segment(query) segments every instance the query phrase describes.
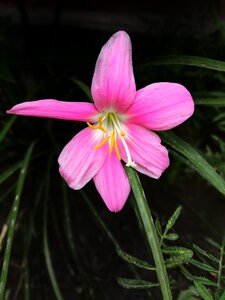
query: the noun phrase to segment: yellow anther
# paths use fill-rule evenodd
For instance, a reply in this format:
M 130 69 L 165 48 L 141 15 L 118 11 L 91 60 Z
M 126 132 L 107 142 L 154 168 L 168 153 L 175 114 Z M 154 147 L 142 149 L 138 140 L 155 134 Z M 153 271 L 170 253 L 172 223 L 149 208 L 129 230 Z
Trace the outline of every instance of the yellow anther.
M 115 131 L 112 132 L 110 147 L 109 152 L 111 155 L 114 146 L 115 144 Z
M 120 134 L 123 138 L 126 134 L 124 131 L 121 131 Z
M 110 138 L 110 136 L 108 136 L 104 138 L 99 144 L 94 147 L 94 149 L 98 149 L 102 147 Z
M 117 143 L 115 141 L 115 149 L 118 159 L 121 160 L 120 152 L 119 151 Z
M 115 136 L 115 131 L 112 132 L 110 147 L 109 153 L 111 154 L 114 146 L 116 153 L 119 160 L 121 160 L 120 152 L 119 151 Z
M 93 129 L 99 129 L 106 133 L 106 129 L 102 126 L 102 117 L 98 117 L 100 118 L 98 119 L 99 125 L 93 125 L 88 122 L 87 123 L 88 126 Z

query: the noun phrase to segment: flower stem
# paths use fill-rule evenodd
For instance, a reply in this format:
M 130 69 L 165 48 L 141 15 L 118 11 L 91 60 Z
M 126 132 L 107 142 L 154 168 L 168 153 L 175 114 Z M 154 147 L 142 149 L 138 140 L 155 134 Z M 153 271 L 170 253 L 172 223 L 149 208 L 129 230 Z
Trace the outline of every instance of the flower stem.
M 163 297 L 163 300 L 171 300 L 172 296 L 168 276 L 163 257 L 158 238 L 153 220 L 150 209 L 147 202 L 139 177 L 137 173 L 133 168 L 125 167 L 126 172 L 128 176 L 137 205 L 140 215 L 142 221 L 144 226 L 148 242 L 152 252 L 153 256 L 155 262 L 157 275 Z

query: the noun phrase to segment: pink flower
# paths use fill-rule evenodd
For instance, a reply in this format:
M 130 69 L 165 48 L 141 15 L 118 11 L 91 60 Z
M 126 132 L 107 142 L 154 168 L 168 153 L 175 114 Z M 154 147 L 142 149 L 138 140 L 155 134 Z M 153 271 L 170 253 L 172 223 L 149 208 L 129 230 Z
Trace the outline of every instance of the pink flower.
M 151 84 L 137 91 L 133 73 L 131 47 L 131 42 L 127 33 L 122 30 L 113 35 L 103 47 L 98 57 L 93 77 L 91 89 L 94 104 L 81 102 L 66 102 L 49 99 L 21 103 L 13 107 L 8 113 L 20 115 L 52 118 L 87 122 L 87 127 L 74 136 L 61 152 L 58 160 L 60 173 L 71 188 L 76 190 L 80 189 L 93 178 L 96 188 L 110 211 L 117 212 L 121 210 L 127 200 L 130 190 L 129 182 L 121 161 L 122 160 L 129 166 L 148 176 L 158 179 L 169 164 L 168 151 L 161 143 L 160 139 L 153 131 L 168 130 L 180 124 L 186 120 L 193 114 L 194 108 L 193 100 L 187 89 L 180 84 L 164 82 Z

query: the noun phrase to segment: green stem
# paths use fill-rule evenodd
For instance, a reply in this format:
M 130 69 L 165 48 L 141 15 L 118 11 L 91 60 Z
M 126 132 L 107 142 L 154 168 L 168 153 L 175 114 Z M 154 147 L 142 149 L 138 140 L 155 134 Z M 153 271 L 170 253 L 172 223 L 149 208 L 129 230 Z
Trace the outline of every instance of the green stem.
M 163 300 L 171 300 L 172 296 L 169 281 L 168 276 L 163 257 L 159 242 L 154 223 L 152 218 L 150 209 L 147 202 L 140 180 L 137 173 L 133 168 L 125 167 L 131 186 L 137 205 L 143 224 L 145 229 L 148 242 L 152 252 L 153 256 L 155 262 L 157 275 L 163 297 Z

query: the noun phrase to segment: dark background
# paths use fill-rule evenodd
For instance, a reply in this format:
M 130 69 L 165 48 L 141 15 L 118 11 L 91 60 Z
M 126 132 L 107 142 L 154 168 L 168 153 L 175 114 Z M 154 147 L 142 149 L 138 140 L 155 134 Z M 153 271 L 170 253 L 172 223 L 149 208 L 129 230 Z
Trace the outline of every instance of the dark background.
M 224 28 L 225 1 L 219 1 L 116 1 L 34 1 L 0 1 L 0 66 L 8 80 L 1 80 L 0 93 L 2 98 L 1 117 L 6 118 L 4 111 L 16 103 L 26 100 L 52 98 L 70 101 L 84 101 L 88 98 L 72 80 L 78 79 L 90 86 L 96 58 L 102 46 L 114 32 L 121 29 L 128 32 L 132 40 L 134 69 L 138 89 L 152 82 L 163 81 L 178 82 L 185 85 L 192 93 L 216 90 L 224 91 L 224 80 L 212 72 L 184 66 L 161 66 L 143 67 L 154 56 L 173 54 L 193 55 L 225 60 L 225 33 Z M 56 276 L 65 299 L 146 299 L 147 295 L 146 291 L 125 290 L 116 283 L 117 276 L 134 277 L 133 270 L 117 257 L 114 246 L 79 192 L 67 190 L 69 199 L 69 210 L 72 217 L 73 238 L 75 242 L 78 259 L 70 252 L 65 236 L 61 191 L 62 180 L 57 171 L 57 157 L 63 147 L 84 125 L 70 122 L 42 120 L 21 117 L 11 132 L 12 147 L 5 152 L 6 157 L 2 164 L 9 164 L 24 155 L 26 142 L 38 139 L 38 152 L 47 151 L 48 155 L 52 154 L 50 187 L 48 197 L 48 227 L 50 251 Z M 204 244 L 203 237 L 209 235 L 215 237 L 224 230 L 224 218 L 225 206 L 220 195 L 197 174 L 175 157 L 171 151 L 171 165 L 159 181 L 140 176 L 154 216 L 159 216 L 163 223 L 181 203 L 184 208 L 181 218 L 177 225 L 177 230 L 181 235 L 180 243 L 185 246 L 199 242 Z M 24 277 L 27 273 L 22 265 L 24 261 L 24 244 L 32 223 L 32 236 L 26 261 L 29 271 L 29 276 L 31 299 L 56 299 L 52 291 L 43 252 L 43 196 L 37 197 L 38 189 L 44 182 L 48 159 L 44 157 L 34 163 L 31 173 L 28 177 L 20 212 L 9 277 L 10 299 L 24 299 Z M 115 214 L 108 212 L 91 182 L 84 188 L 95 208 L 125 251 L 142 259 L 148 259 L 150 255 L 144 237 L 138 228 L 131 197 L 121 213 Z M 219 132 L 212 120 L 217 113 L 214 108 L 197 107 L 195 114 L 191 120 L 177 129 L 177 133 L 183 138 L 202 151 L 209 145 L 217 149 L 210 136 Z M 188 283 L 173 270 L 172 275 L 177 278 L 177 284 L 174 288 L 174 294 L 178 295 L 179 291 L 188 287 Z M 11 196 L 2 205 L 0 220 L 3 225 L 11 204 Z M 140 272 L 140 278 L 148 279 L 149 272 Z M 154 299 L 160 299 L 158 292 L 153 290 Z M 49 127 L 55 138 L 49 136 Z M 59 144 L 53 151 L 54 141 Z

